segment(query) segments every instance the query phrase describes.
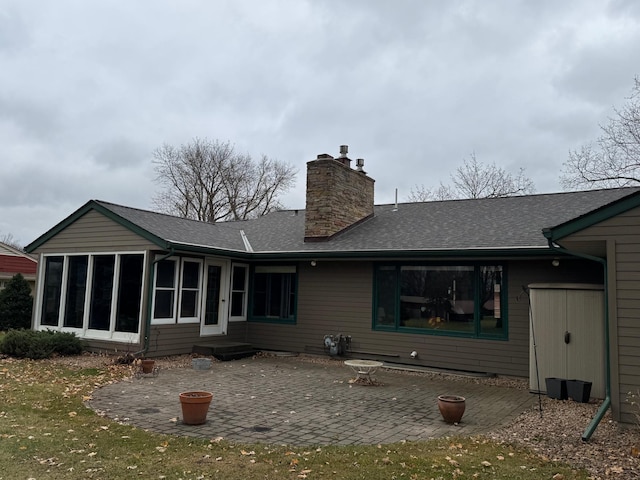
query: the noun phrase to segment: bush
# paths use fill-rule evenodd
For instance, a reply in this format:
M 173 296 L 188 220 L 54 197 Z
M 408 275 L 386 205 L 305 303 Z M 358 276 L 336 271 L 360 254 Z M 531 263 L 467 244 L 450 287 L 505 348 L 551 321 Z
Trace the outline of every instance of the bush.
M 3 290 L 0 290 L 0 330 L 17 329 L 27 329 L 31 327 L 31 321 L 33 305 L 33 300 L 29 284 L 19 272 L 9 280 Z
M 10 330 L 5 336 L 0 345 L 0 352 L 12 356 L 20 358 L 40 359 L 47 358 L 54 354 L 63 355 L 75 355 L 81 353 L 83 349 L 82 341 L 73 333 L 46 331 L 16 330 Z

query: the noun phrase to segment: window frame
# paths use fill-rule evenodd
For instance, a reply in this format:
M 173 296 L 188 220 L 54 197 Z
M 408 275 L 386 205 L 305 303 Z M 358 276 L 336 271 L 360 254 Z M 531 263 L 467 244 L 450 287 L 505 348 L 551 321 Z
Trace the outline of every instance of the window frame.
M 154 279 L 153 283 L 150 287 L 153 291 L 152 297 L 151 314 L 151 325 L 162 325 L 175 324 L 177 315 L 177 307 L 179 300 L 179 280 L 181 268 L 181 262 L 179 257 L 173 257 L 163 258 L 157 254 L 156 262 L 155 260 L 153 265 L 154 273 Z M 157 294 L 158 290 L 163 291 L 173 291 L 173 298 L 170 317 L 155 317 Z M 170 287 L 158 287 L 158 270 L 160 263 L 165 261 L 169 261 L 173 262 L 173 285 Z
M 299 270 L 297 264 L 282 264 L 272 265 L 258 264 L 251 267 L 250 292 L 249 291 L 250 298 L 248 320 L 252 322 L 285 324 L 294 325 L 297 323 L 298 285 L 299 281 Z M 293 278 L 290 284 L 290 289 L 287 296 L 293 295 L 293 303 L 291 315 L 288 317 L 279 317 L 260 315 L 254 315 L 256 288 L 256 275 L 262 274 L 273 274 L 286 273 L 293 274 Z M 269 275 L 267 283 L 270 287 L 273 276 Z
M 373 299 L 372 306 L 372 330 L 381 331 L 418 334 L 491 340 L 508 340 L 508 295 L 507 282 L 508 274 L 506 262 L 478 262 L 382 262 L 374 264 L 374 269 L 372 295 Z M 410 327 L 401 325 L 400 311 L 402 282 L 402 267 L 473 267 L 473 290 L 474 310 L 472 322 L 474 327 L 471 332 L 419 327 Z M 501 268 L 499 295 L 499 307 L 502 329 L 501 334 L 487 333 L 483 332 L 481 323 L 482 319 L 480 300 L 481 283 L 480 272 L 483 267 Z M 394 304 L 393 323 L 385 324 L 379 323 L 379 303 L 378 286 L 380 281 L 379 274 L 380 270 L 392 268 L 395 274 L 393 298 Z
M 229 290 L 229 303 L 228 322 L 235 322 L 246 321 L 248 316 L 249 302 L 250 266 L 247 264 L 235 262 L 231 264 L 230 272 L 231 270 Z M 245 276 L 243 290 L 234 290 L 234 276 L 236 267 L 245 269 Z M 242 315 L 238 316 L 232 316 L 233 306 L 233 293 L 243 293 L 242 306 Z
M 189 257 L 182 257 L 180 260 L 180 272 L 176 299 L 174 313 L 174 317 L 176 317 L 176 323 L 182 324 L 193 323 L 200 323 L 201 319 L 200 320 L 203 292 L 203 269 L 204 261 L 201 259 Z M 184 287 L 184 272 L 186 263 L 193 263 L 198 264 L 198 281 L 197 287 Z M 196 291 L 195 308 L 195 316 L 182 317 L 181 313 L 185 291 L 192 292 Z

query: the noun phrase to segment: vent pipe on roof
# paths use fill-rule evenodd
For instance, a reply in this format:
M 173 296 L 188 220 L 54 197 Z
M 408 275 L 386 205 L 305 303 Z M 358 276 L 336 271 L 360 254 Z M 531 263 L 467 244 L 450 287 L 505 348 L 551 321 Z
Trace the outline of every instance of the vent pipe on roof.
M 394 213 L 396 211 L 398 211 L 398 190 L 396 187 L 395 192 L 395 204 L 393 209 Z

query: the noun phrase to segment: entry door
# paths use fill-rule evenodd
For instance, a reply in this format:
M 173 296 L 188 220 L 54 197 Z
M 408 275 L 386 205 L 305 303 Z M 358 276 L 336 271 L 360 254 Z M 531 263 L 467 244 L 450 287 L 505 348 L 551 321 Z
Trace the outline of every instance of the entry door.
M 204 294 L 203 299 L 204 305 L 203 309 L 204 313 L 201 320 L 201 335 L 213 335 L 226 334 L 228 319 L 228 309 L 226 299 L 228 295 L 228 268 L 225 262 L 209 260 L 205 262 Z

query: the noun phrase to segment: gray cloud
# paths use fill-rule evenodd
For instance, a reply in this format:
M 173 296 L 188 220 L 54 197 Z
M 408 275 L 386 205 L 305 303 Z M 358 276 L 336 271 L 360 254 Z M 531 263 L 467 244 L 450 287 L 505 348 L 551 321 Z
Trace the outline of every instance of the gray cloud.
M 514 170 L 523 166 L 541 191 L 559 190 L 558 173 L 569 150 L 593 139 L 613 106 L 622 104 L 631 87 L 640 50 L 638 2 L 628 1 L 459 1 L 444 2 L 361 0 L 306 0 L 187 2 L 90 2 L 9 0 L 0 15 L 0 161 L 11 168 L 0 177 L 0 232 L 10 233 L 26 244 L 93 197 L 149 209 L 154 192 L 152 151 L 164 143 L 181 144 L 199 136 L 232 141 L 239 150 L 257 156 L 264 154 L 292 163 L 300 170 L 297 185 L 283 201 L 290 208 L 304 208 L 305 163 L 320 153 L 337 154 L 339 144 L 349 144 L 352 157 L 365 157 L 367 172 L 376 180 L 376 201 L 391 202 L 398 187 L 401 200 L 415 184 L 438 185 L 474 151 L 478 159 Z

